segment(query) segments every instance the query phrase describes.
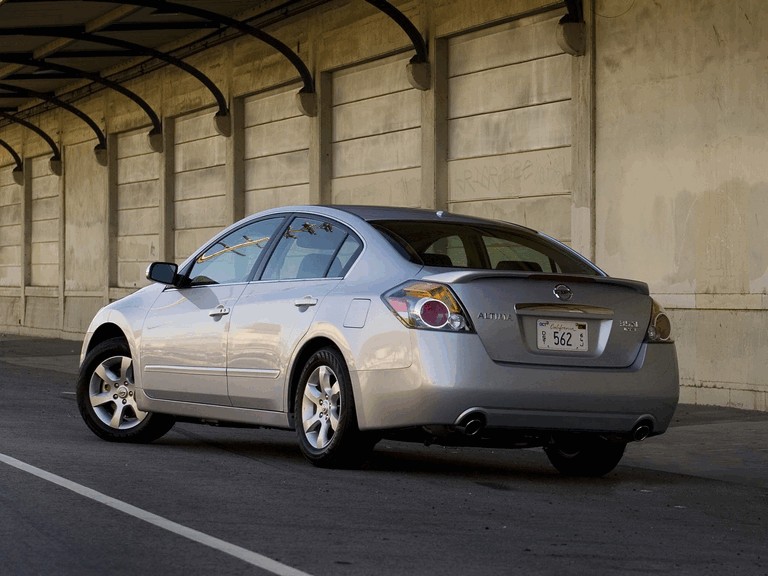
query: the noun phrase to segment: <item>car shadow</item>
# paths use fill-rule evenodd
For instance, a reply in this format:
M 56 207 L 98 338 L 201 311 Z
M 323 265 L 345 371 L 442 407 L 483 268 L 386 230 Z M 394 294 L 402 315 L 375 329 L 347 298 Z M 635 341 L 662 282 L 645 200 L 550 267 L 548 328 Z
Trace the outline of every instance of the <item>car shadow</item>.
M 313 467 L 302 455 L 293 432 L 276 430 L 216 427 L 182 424 L 155 444 L 187 450 L 222 451 L 263 464 L 283 468 L 288 467 L 303 474 L 312 475 L 364 478 L 372 474 L 377 476 L 393 474 L 437 479 L 449 477 L 453 480 L 464 480 L 486 488 L 501 491 L 515 491 L 521 482 L 554 485 L 609 486 L 629 483 L 668 484 L 678 475 L 636 467 L 619 465 L 614 471 L 601 478 L 578 478 L 562 476 L 550 464 L 542 449 L 511 449 L 429 446 L 413 443 L 389 440 L 382 440 L 362 465 L 354 469 L 325 469 Z

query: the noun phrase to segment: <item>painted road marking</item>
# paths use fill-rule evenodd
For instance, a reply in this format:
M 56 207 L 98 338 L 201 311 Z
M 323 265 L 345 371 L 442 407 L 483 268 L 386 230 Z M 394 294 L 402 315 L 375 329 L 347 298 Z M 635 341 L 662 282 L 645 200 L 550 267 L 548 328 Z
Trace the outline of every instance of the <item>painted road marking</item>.
M 108 496 L 64 478 L 40 469 L 4 454 L 0 453 L 0 461 L 8 465 L 69 490 L 90 499 L 163 529 L 232 556 L 238 559 L 279 576 L 311 576 L 306 573 L 249 550 L 190 528 Z

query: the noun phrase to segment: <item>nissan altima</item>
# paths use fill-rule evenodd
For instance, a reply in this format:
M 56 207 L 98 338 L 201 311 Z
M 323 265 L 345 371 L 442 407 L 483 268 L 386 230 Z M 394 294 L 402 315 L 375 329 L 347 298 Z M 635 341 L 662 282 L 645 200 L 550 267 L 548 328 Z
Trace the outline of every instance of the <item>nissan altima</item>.
M 150 442 L 163 436 L 178 420 L 295 430 L 302 454 L 315 466 L 346 467 L 361 464 L 382 437 L 442 444 L 502 447 L 542 447 L 554 467 L 565 475 L 601 476 L 616 468 L 628 443 L 665 432 L 678 402 L 678 367 L 669 318 L 643 282 L 612 278 L 567 246 L 539 232 L 513 224 L 426 210 L 366 206 L 295 206 L 263 211 L 229 226 L 180 265 L 158 261 L 147 268 L 150 285 L 101 309 L 95 316 L 84 339 L 77 388 L 78 407 L 87 426 L 101 439 L 119 442 Z

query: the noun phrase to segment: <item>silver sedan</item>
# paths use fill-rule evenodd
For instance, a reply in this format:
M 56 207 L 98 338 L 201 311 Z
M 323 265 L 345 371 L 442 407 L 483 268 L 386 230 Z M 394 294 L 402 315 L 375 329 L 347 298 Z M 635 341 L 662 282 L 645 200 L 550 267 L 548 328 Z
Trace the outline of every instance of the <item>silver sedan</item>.
M 340 467 L 360 464 L 383 436 L 452 445 L 543 447 L 552 464 L 563 474 L 598 476 L 610 472 L 622 458 L 626 443 L 665 432 L 678 402 L 678 367 L 669 318 L 642 282 L 612 278 L 570 248 L 538 232 L 511 224 L 425 210 L 350 206 L 297 206 L 263 211 L 228 227 L 180 265 L 160 262 L 148 266 L 147 277 L 155 283 L 98 311 L 83 342 L 77 393 L 79 410 L 90 430 L 107 441 L 150 442 L 164 435 L 177 420 L 295 429 L 302 452 L 314 465 Z

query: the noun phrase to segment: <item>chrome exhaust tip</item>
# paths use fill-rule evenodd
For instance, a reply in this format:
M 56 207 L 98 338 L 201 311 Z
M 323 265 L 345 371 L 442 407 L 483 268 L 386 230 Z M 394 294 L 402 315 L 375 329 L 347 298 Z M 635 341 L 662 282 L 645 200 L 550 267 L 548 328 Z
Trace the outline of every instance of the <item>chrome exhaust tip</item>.
M 648 421 L 641 421 L 632 429 L 631 436 L 633 441 L 643 441 L 651 434 L 652 430 L 652 424 Z
M 478 418 L 469 420 L 464 427 L 464 434 L 468 436 L 475 436 L 479 434 L 482 430 L 484 426 L 484 422 Z
M 460 420 L 457 426 L 457 428 L 464 436 L 475 437 L 479 435 L 485 427 L 486 423 L 485 418 L 481 413 L 470 413 Z

